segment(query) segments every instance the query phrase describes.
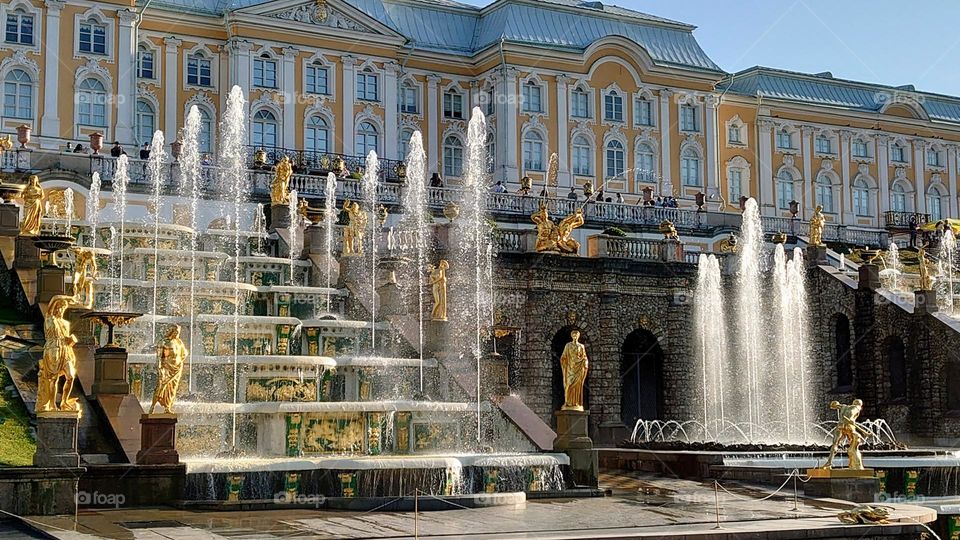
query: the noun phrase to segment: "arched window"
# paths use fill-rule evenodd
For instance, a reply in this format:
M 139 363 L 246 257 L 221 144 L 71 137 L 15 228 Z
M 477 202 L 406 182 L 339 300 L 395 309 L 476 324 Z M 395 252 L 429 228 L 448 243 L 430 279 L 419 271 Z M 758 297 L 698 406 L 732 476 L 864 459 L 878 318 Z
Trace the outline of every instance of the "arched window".
M 407 160 L 410 150 L 409 145 L 413 134 L 413 130 L 409 129 L 404 129 L 400 131 L 399 148 L 399 155 L 398 159 L 402 161 Z
M 355 136 L 355 152 L 357 156 L 367 156 L 370 151 L 378 151 L 379 145 L 379 133 L 376 127 L 370 122 L 362 122 L 358 127 Z
M 275 116 L 270 110 L 262 109 L 254 115 L 253 123 L 252 144 L 258 148 L 275 148 L 278 144 L 278 124 Z
M 137 77 L 144 79 L 155 79 L 155 58 L 153 50 L 144 45 L 139 45 L 137 51 Z
M 523 143 L 523 157 L 524 169 L 535 171 L 544 171 L 544 162 L 543 158 L 544 150 L 543 138 L 537 131 L 530 131 L 524 136 Z
M 907 396 L 907 377 L 906 350 L 903 340 L 895 336 L 888 339 L 887 348 L 887 361 L 889 371 L 890 397 L 891 400 L 905 399 Z
M 848 388 L 852 386 L 853 382 L 853 374 L 851 357 L 852 349 L 852 345 L 849 319 L 844 314 L 839 314 L 836 319 L 835 324 L 835 362 L 837 371 L 836 380 L 836 384 L 837 388 Z
M 857 216 L 872 216 L 872 213 L 869 202 L 870 190 L 869 185 L 865 179 L 859 177 L 855 179 L 853 187 L 854 189 L 854 199 L 853 203 L 854 207 L 854 211 Z
M 625 153 L 623 145 L 619 140 L 610 140 L 606 146 L 606 178 L 622 178 L 625 172 Z
M 326 154 L 329 150 L 329 126 L 325 119 L 318 115 L 313 115 L 308 119 L 305 134 L 305 150 L 308 152 Z
M 777 182 L 777 196 L 778 208 L 786 210 L 790 208 L 790 202 L 795 200 L 794 191 L 794 178 L 791 172 L 785 169 L 784 169 L 779 172 Z
M 212 152 L 213 146 L 213 124 L 211 116 L 205 109 L 199 107 L 200 117 L 200 129 L 198 137 L 198 143 L 199 151 L 208 154 Z
M 28 119 L 33 119 L 33 83 L 28 73 L 19 69 L 14 69 L 9 72 L 5 78 L 4 83 L 4 98 L 3 115 L 6 117 Z
M 655 160 L 655 155 L 651 146 L 645 143 L 638 145 L 636 158 L 637 166 L 637 170 L 636 174 L 637 180 L 647 182 L 656 180 Z
M 592 146 L 589 140 L 584 135 L 578 135 L 573 139 L 572 150 L 573 174 L 583 176 L 592 176 L 593 172 L 592 155 Z
M 818 177 L 816 184 L 816 204 L 823 207 L 823 211 L 829 213 L 833 213 L 834 211 L 833 185 L 829 177 L 825 175 L 822 175 Z
M 150 143 L 156 126 L 156 115 L 154 109 L 150 103 L 144 100 L 138 100 L 136 106 L 136 114 L 137 140 L 139 144 Z
M 681 181 L 683 186 L 702 186 L 700 160 L 699 156 L 693 148 L 687 148 L 681 152 Z
M 453 136 L 449 136 L 444 140 L 443 149 L 444 177 L 458 177 L 462 176 L 463 168 L 463 146 L 459 138 Z
M 944 218 L 944 194 L 939 185 L 933 184 L 928 189 L 926 198 L 927 210 L 930 216 L 930 220 L 934 221 L 938 221 Z
M 82 80 L 78 87 L 76 99 L 77 99 L 78 123 L 82 125 L 100 127 L 107 127 L 106 114 L 106 91 L 102 82 L 96 79 L 90 78 Z
M 907 192 L 902 183 L 897 182 L 892 187 L 890 196 L 891 198 L 891 210 L 898 212 L 907 212 Z

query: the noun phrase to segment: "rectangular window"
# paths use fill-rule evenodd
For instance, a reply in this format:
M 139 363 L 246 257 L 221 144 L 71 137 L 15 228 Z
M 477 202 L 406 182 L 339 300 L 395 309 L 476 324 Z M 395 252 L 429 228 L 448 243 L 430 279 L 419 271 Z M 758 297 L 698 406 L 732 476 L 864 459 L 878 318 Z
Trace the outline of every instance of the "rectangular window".
M 790 202 L 794 200 L 794 187 L 793 182 L 779 181 L 778 184 L 778 208 L 785 210 L 790 209 Z
M 358 73 L 356 77 L 356 95 L 357 99 L 367 101 L 379 101 L 378 86 L 378 75 L 371 73 Z
M 524 141 L 523 146 L 524 167 L 526 170 L 539 171 L 543 171 L 543 146 L 542 142 L 534 141 Z
M 417 114 L 419 109 L 418 104 L 418 92 L 416 88 L 411 86 L 401 86 L 400 93 L 400 110 L 402 113 Z
M 139 51 L 137 59 L 137 74 L 138 78 L 147 79 L 154 79 L 154 54 L 150 51 Z
M 681 178 L 683 186 L 701 186 L 700 173 L 700 159 L 690 157 L 681 159 Z
M 653 126 L 653 106 L 652 102 L 646 99 L 638 99 L 635 103 L 635 124 L 642 126 Z
M 729 188 L 729 201 L 731 204 L 739 202 L 742 192 L 743 170 L 738 168 L 729 170 L 729 176 L 728 180 Z
M 586 92 L 578 91 L 572 92 L 571 109 L 571 116 L 575 118 L 590 118 L 589 109 L 589 97 Z
M 728 143 L 733 144 L 742 144 L 741 131 L 739 126 L 732 125 L 728 127 Z
M 211 86 L 211 61 L 200 57 L 192 56 L 188 58 L 187 73 L 187 83 L 191 85 L 200 86 Z
M 253 84 L 258 87 L 267 88 L 277 88 L 277 83 L 276 62 L 270 60 L 260 59 L 254 59 L 254 65 Z
M 79 48 L 81 52 L 104 55 L 107 54 L 106 39 L 106 26 L 92 23 L 81 23 L 79 29 Z
M 493 91 L 487 91 L 482 95 L 483 103 L 483 109 L 486 116 L 491 116 L 495 114 L 495 95 Z
M 607 160 L 606 167 L 606 174 L 607 178 L 622 178 L 625 172 L 625 164 L 624 151 L 620 148 L 607 148 L 606 153 Z
M 822 154 L 832 154 L 832 145 L 830 139 L 825 137 L 816 137 L 816 152 Z
M 33 22 L 34 24 L 33 16 L 20 13 L 7 14 L 5 32 L 5 42 L 27 45 L 33 45 Z
M 695 132 L 699 132 L 699 120 L 696 107 L 691 105 L 682 105 L 680 109 L 680 126 L 682 131 Z
M 306 92 L 310 94 L 329 95 L 328 78 L 328 71 L 326 67 L 314 65 L 308 65 L 306 69 Z
M 604 119 L 608 121 L 619 122 L 623 122 L 623 98 L 615 92 L 612 92 L 604 96 Z
M 543 112 L 542 105 L 542 89 L 539 85 L 533 84 L 527 84 L 523 86 L 523 112 L 532 113 L 539 113 Z
M 895 145 L 891 150 L 891 160 L 895 162 L 902 163 L 906 162 L 905 156 L 905 152 L 903 147 Z
M 573 173 L 576 175 L 588 176 L 592 175 L 590 148 L 585 146 L 573 146 Z
M 927 166 L 940 167 L 941 164 L 939 152 L 932 150 L 928 150 L 927 155 Z
M 868 158 L 868 151 L 866 142 L 858 140 L 853 142 L 852 149 L 853 156 L 857 158 Z
M 463 119 L 463 97 L 461 94 L 454 92 L 448 92 L 444 94 L 443 103 L 443 114 L 445 118 L 454 119 Z

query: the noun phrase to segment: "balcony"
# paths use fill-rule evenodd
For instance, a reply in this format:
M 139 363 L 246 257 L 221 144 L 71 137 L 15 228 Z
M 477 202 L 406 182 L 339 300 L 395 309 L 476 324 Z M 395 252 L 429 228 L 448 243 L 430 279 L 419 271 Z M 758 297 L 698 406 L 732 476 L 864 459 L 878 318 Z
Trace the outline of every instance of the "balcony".
M 888 211 L 884 213 L 884 220 L 885 228 L 889 230 L 909 230 L 915 226 L 918 227 L 928 223 L 930 216 L 928 214 L 909 212 Z

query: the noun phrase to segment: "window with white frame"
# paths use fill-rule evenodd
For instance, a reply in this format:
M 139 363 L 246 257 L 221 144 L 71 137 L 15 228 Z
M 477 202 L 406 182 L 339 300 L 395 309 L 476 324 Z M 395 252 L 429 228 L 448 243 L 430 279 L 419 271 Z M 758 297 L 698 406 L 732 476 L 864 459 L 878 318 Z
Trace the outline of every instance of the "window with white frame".
M 408 114 L 419 114 L 419 89 L 415 84 L 410 81 L 405 81 L 401 84 L 399 100 L 400 104 L 400 112 Z
M 624 118 L 623 107 L 623 96 L 616 90 L 611 90 L 604 95 L 604 120 L 614 122 L 623 122 Z
M 77 103 L 78 123 L 86 126 L 107 127 L 106 114 L 107 93 L 104 84 L 99 80 L 92 78 L 86 78 L 78 85 L 76 99 Z
M 329 68 L 318 62 L 307 64 L 305 71 L 305 90 L 307 94 L 326 95 L 330 95 L 329 82 Z
M 941 156 L 939 151 L 933 148 L 929 148 L 926 153 L 927 161 L 927 165 L 933 167 L 942 167 L 942 161 Z
M 3 116 L 11 118 L 32 119 L 34 115 L 34 87 L 32 79 L 26 71 L 18 69 L 13 69 L 7 73 L 4 82 Z
M 330 151 L 329 145 L 330 139 L 330 128 L 328 123 L 321 115 L 311 115 L 307 121 L 305 131 L 305 150 L 312 153 L 325 154 Z
M 543 113 L 543 102 L 542 97 L 543 89 L 541 85 L 534 81 L 529 81 L 522 86 L 522 96 L 523 100 L 522 109 L 524 113 Z
M 444 177 L 458 177 L 462 176 L 463 168 L 463 145 L 459 138 L 454 136 L 448 136 L 444 141 L 443 150 Z
M 523 162 L 525 170 L 540 171 L 544 171 L 544 141 L 542 136 L 537 131 L 529 131 L 524 137 L 522 145 L 523 149 Z
M 399 154 L 398 159 L 401 161 L 405 161 L 408 159 L 410 150 L 410 142 L 413 135 L 413 130 L 409 129 L 404 129 L 400 131 L 399 146 Z
M 264 53 L 261 57 L 254 59 L 253 72 L 253 85 L 262 88 L 277 88 L 277 62 L 271 59 L 269 55 Z
M 356 99 L 366 101 L 379 101 L 379 89 L 378 85 L 379 81 L 378 75 L 369 70 L 358 72 L 356 78 Z
M 926 198 L 927 208 L 931 221 L 939 221 L 945 217 L 944 212 L 944 206 L 945 190 L 941 189 L 940 185 L 936 184 L 932 184 L 928 189 Z
M 908 208 L 907 201 L 907 192 L 902 183 L 897 182 L 892 186 L 890 196 L 891 210 L 897 212 L 906 212 Z
M 743 144 L 741 133 L 741 126 L 734 124 L 729 124 L 727 130 L 727 138 L 728 144 Z
M 852 143 L 852 154 L 854 158 L 869 158 L 869 152 L 867 142 L 861 139 L 855 139 Z
M 680 108 L 680 130 L 688 132 L 700 132 L 698 108 L 695 105 L 689 104 L 683 104 Z
M 907 163 L 907 153 L 903 145 L 899 143 L 894 143 L 891 148 L 891 161 L 897 163 Z
M 578 135 L 573 139 L 572 150 L 573 174 L 581 176 L 592 176 L 593 172 L 593 151 L 592 146 L 588 138 L 582 135 Z
M 200 128 L 198 138 L 198 148 L 200 152 L 207 154 L 211 153 L 213 148 L 213 123 L 211 115 L 203 108 L 199 108 L 200 116 Z
M 253 118 L 253 126 L 251 144 L 258 148 L 276 148 L 278 145 L 278 122 L 276 116 L 270 110 L 262 109 L 255 114 Z
M 853 203 L 855 216 L 871 216 L 872 214 L 869 203 L 870 193 L 870 188 L 868 182 L 863 178 L 858 176 L 854 181 L 853 188 Z
M 6 13 L 5 30 L 5 43 L 24 45 L 33 45 L 34 41 L 34 16 L 21 10 Z
M 831 179 L 826 175 L 820 175 L 816 181 L 815 194 L 816 205 L 822 206 L 824 212 L 830 213 L 834 213 L 835 209 L 834 208 L 833 185 Z
M 78 30 L 79 40 L 79 51 L 84 53 L 93 54 L 104 55 L 108 54 L 107 45 L 107 26 L 93 20 L 80 22 Z
M 136 108 L 136 123 L 137 141 L 139 144 L 150 143 L 156 128 L 156 113 L 153 107 L 148 101 L 142 99 L 137 101 Z
M 495 114 L 496 108 L 495 95 L 494 90 L 490 89 L 481 93 L 480 100 L 481 107 L 485 115 L 489 117 Z
M 137 53 L 137 77 L 141 79 L 155 79 L 155 54 L 153 50 L 143 45 L 139 45 Z
M 739 167 L 730 167 L 728 170 L 728 181 L 729 195 L 728 199 L 732 203 L 738 202 L 743 194 L 744 169 Z
M 785 169 L 779 172 L 777 182 L 777 205 L 779 209 L 785 210 L 789 210 L 791 201 L 795 200 L 794 189 L 794 178 L 791 172 Z
M 211 60 L 207 58 L 201 53 L 188 56 L 187 63 L 187 84 L 190 85 L 208 87 L 212 85 L 212 67 Z
M 587 91 L 580 87 L 575 87 L 571 94 L 571 117 L 576 118 L 591 118 L 590 107 L 590 95 Z
M 788 129 L 782 129 L 777 132 L 776 145 L 778 149 L 793 149 L 792 135 Z
M 611 179 L 615 178 L 622 179 L 625 172 L 625 150 L 623 144 L 617 140 L 610 140 L 606 146 L 606 178 Z
M 634 115 L 635 125 L 642 126 L 654 126 L 654 113 L 653 102 L 645 97 L 639 97 L 635 99 L 634 106 Z
M 821 154 L 833 154 L 832 142 L 830 138 L 826 135 L 820 134 L 815 139 L 815 152 Z
M 451 119 L 463 119 L 464 115 L 463 106 L 463 95 L 460 93 L 450 89 L 449 91 L 445 92 L 443 98 L 443 112 L 444 118 Z
M 653 148 L 648 143 L 642 143 L 637 146 L 636 164 L 637 163 L 636 179 L 639 181 L 650 182 L 656 181 L 656 177 L 657 173 L 655 167 L 655 156 Z
M 698 153 L 693 148 L 686 148 L 681 153 L 681 180 L 683 186 L 694 187 L 702 186 L 701 167 L 701 161 Z
M 372 122 L 366 121 L 359 124 L 355 136 L 355 153 L 359 156 L 366 156 L 372 151 L 378 151 L 379 145 L 379 132 L 376 126 Z

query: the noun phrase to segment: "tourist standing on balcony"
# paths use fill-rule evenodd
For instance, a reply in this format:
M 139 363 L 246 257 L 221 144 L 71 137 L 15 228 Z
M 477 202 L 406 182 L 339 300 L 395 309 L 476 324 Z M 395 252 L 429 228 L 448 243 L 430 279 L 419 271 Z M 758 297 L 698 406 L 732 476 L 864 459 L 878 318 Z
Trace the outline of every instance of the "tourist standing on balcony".
M 126 155 L 125 151 L 118 141 L 115 141 L 113 146 L 111 150 L 111 157 L 117 158 L 122 155 Z
M 150 148 L 148 143 L 144 143 L 140 150 L 139 154 L 139 158 L 142 160 L 148 160 L 150 156 Z
M 621 193 L 616 193 L 615 202 L 618 204 L 623 204 L 626 202 L 625 201 Z
M 85 151 L 83 145 L 78 143 L 73 149 L 73 153 L 84 153 Z
M 502 181 L 497 181 L 493 188 L 494 193 L 502 194 L 507 192 L 507 188 L 503 185 L 503 181 L 501 180 Z
M 435 188 L 442 188 L 444 187 L 442 179 L 439 173 L 433 173 L 431 177 L 430 183 L 430 187 Z
M 916 247 L 916 243 L 918 231 L 919 230 L 918 221 L 916 214 L 912 214 L 909 219 L 910 239 L 910 247 Z
M 578 199 L 578 196 L 573 186 L 571 186 L 570 190 L 567 196 L 567 199 L 571 200 L 575 200 L 574 201 Z

